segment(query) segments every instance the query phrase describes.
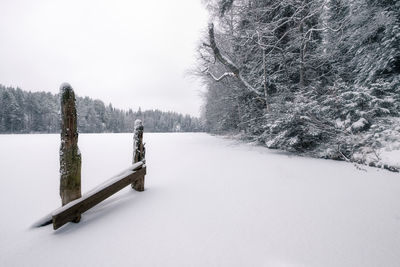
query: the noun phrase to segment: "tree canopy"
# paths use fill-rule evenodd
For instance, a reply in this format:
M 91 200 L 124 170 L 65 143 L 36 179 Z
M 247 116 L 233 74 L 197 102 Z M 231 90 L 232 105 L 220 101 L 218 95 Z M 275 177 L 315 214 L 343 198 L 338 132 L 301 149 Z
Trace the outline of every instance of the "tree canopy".
M 135 119 L 141 119 L 144 123 L 146 132 L 173 132 L 177 131 L 188 132 L 195 132 L 203 130 L 200 119 L 186 115 L 179 114 L 174 112 L 165 112 L 158 110 L 151 110 L 141 111 L 140 107 L 137 112 L 130 110 L 126 111 L 115 108 L 110 104 L 106 106 L 101 100 L 94 100 L 88 97 L 77 97 L 78 126 L 78 130 L 84 133 L 119 132 L 132 132 Z M 17 88 L 7 87 L 0 85 L 0 133 L 56 133 L 60 132 L 60 99 L 58 94 L 54 94 L 42 92 L 27 92 Z
M 209 0 L 204 2 L 209 11 L 212 22 L 203 37 L 198 48 L 198 68 L 197 72 L 207 87 L 203 112 L 206 130 L 217 133 L 240 133 L 243 138 L 257 141 L 271 148 L 275 148 L 322 157 L 352 160 L 360 162 L 367 161 L 367 155 L 374 155 L 377 150 L 385 146 L 387 141 L 399 137 L 398 120 L 400 109 L 400 1 L 352 0 Z

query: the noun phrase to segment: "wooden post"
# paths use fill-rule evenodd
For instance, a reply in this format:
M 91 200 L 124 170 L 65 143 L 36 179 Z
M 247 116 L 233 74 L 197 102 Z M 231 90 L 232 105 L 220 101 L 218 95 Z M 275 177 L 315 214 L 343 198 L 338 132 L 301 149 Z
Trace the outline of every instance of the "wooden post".
M 133 164 L 138 162 L 141 161 L 145 162 L 145 149 L 143 141 L 143 128 L 144 130 L 143 124 L 141 120 L 137 119 L 135 122 L 134 127 L 133 149 Z M 144 191 L 144 176 L 140 179 L 135 180 L 132 184 L 132 188 L 133 188 L 137 191 Z
M 60 194 L 63 206 L 76 199 L 81 197 L 81 155 L 78 146 L 77 115 L 75 103 L 75 95 L 71 86 L 67 83 L 63 83 L 60 87 L 61 107 L 61 136 L 60 159 Z M 75 219 L 76 223 L 80 220 L 80 216 Z

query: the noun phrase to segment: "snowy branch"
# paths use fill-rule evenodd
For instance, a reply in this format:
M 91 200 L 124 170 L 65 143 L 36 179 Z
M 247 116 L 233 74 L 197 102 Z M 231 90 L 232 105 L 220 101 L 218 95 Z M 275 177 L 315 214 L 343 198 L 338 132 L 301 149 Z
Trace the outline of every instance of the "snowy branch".
M 232 72 L 236 75 L 240 74 L 239 73 L 239 70 L 237 66 L 229 59 L 221 54 L 219 49 L 216 44 L 215 40 L 214 29 L 214 25 L 215 24 L 211 23 L 209 25 L 209 32 L 210 46 L 213 51 L 214 54 L 217 59 Z
M 209 36 L 210 46 L 216 58 L 221 63 L 227 68 L 231 71 L 227 73 L 233 73 L 228 75 L 228 74 L 223 77 L 219 78 L 223 78 L 227 76 L 232 76 L 237 77 L 248 90 L 256 94 L 257 95 L 261 95 L 261 93 L 259 92 L 250 85 L 244 78 L 241 74 L 241 73 L 238 67 L 228 58 L 221 54 L 221 53 L 215 41 L 214 28 L 214 24 L 210 22 L 209 27 L 209 32 L 208 30 Z
M 235 73 L 231 72 L 227 72 L 223 74 L 219 77 L 217 77 L 210 72 L 208 68 L 202 72 L 209 74 L 212 77 L 214 81 L 218 82 L 222 80 L 227 77 L 236 77 Z

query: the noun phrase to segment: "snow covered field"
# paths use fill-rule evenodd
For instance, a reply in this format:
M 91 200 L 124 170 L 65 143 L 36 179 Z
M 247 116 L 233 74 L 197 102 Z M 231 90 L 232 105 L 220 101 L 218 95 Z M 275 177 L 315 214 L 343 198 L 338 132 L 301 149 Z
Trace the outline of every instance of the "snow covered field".
M 367 172 L 361 171 L 348 163 L 297 157 L 204 134 L 145 134 L 148 170 L 145 192 L 139 193 L 127 188 L 85 213 L 79 224 L 68 224 L 54 232 L 52 226 L 30 229 L 31 223 L 60 206 L 58 163 L 59 135 L 0 135 L 0 266 L 279 266 L 386 266 L 400 267 L 400 174 L 366 167 Z M 132 134 L 81 134 L 79 141 L 83 159 L 82 188 L 84 192 L 129 166 L 131 160 Z

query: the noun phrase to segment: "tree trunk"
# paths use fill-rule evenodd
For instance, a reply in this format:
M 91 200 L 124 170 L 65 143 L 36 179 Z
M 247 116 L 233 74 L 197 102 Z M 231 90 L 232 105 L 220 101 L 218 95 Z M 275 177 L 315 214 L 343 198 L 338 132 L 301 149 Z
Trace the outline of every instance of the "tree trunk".
M 263 63 L 263 75 L 264 91 L 264 95 L 266 108 L 265 109 L 265 113 L 267 113 L 269 112 L 268 95 L 267 75 L 266 57 L 266 54 L 265 49 L 262 49 Z
M 301 20 L 299 26 L 299 30 L 301 38 L 300 48 L 299 55 L 300 66 L 299 67 L 299 85 L 302 89 L 303 88 L 305 84 L 305 61 L 304 63 L 305 57 L 306 44 L 307 42 L 306 37 L 304 33 L 304 19 L 306 15 L 305 10 L 307 2 L 308 1 L 303 0 L 301 15 Z
M 304 87 L 305 71 L 304 61 L 305 45 L 305 39 L 303 26 L 303 22 L 301 22 L 300 25 L 299 29 L 302 37 L 302 41 L 300 47 L 300 60 L 299 79 L 299 85 L 300 87 Z
M 77 116 L 75 102 L 75 95 L 72 88 L 69 84 L 65 83 L 60 86 L 61 106 L 61 136 L 60 159 L 60 194 L 63 206 L 76 199 L 81 197 L 81 155 L 78 146 Z M 78 217 L 75 221 L 79 221 Z

